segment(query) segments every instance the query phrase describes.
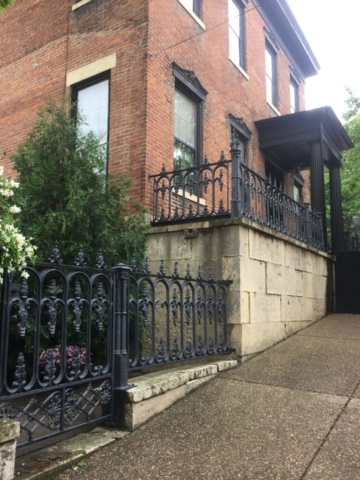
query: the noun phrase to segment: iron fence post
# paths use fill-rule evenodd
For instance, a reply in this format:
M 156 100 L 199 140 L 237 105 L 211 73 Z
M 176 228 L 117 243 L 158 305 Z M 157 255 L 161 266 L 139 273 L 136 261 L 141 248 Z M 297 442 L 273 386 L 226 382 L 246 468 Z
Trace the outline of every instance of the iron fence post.
M 114 336 L 113 349 L 114 347 L 113 356 L 114 392 L 114 406 L 113 415 L 115 420 L 119 420 L 121 416 L 124 397 L 123 392 L 129 388 L 128 381 L 128 347 L 127 343 L 128 317 L 128 288 L 130 268 L 124 264 L 120 263 L 112 269 L 112 274 L 114 285 L 114 300 L 113 323 L 113 332 Z
M 310 217 L 310 209 L 309 211 L 310 204 L 308 203 L 304 203 L 305 211 L 305 235 L 306 243 L 310 245 L 312 245 L 312 233 Z
M 241 211 L 242 207 L 241 202 L 241 189 L 242 187 L 240 161 L 241 163 L 241 150 L 239 147 L 240 144 L 237 135 L 233 131 L 232 140 L 230 146 L 231 150 L 230 151 L 232 162 L 232 171 L 231 206 L 231 217 L 236 218 L 241 216 Z

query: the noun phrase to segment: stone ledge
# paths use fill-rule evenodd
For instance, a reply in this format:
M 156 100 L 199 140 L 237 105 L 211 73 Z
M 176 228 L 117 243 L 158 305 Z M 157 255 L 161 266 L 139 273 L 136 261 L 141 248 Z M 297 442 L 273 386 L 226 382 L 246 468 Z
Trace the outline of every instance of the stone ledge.
M 136 377 L 132 379 L 137 386 L 125 391 L 125 403 L 138 403 L 153 397 L 166 393 L 167 391 L 176 389 L 194 380 L 214 375 L 219 372 L 227 369 L 234 368 L 237 364 L 237 360 L 227 360 L 223 361 L 219 361 L 209 364 L 186 368 L 157 372 L 140 377 Z
M 14 421 L 8 418 L 2 418 L 0 421 L 0 444 L 14 440 L 18 438 L 20 434 L 20 426 L 19 422 Z

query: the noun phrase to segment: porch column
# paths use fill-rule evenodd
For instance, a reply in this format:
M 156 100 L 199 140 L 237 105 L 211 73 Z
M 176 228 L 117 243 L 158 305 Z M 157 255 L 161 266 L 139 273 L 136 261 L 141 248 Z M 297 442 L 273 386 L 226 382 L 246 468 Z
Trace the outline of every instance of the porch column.
M 341 185 L 340 174 L 340 167 L 336 165 L 329 166 L 330 180 L 330 195 L 331 217 L 331 227 L 332 249 L 333 252 L 344 252 L 344 230 L 342 210 Z
M 322 153 L 321 140 L 320 139 L 309 142 L 310 148 L 310 170 L 311 180 L 310 178 L 311 186 L 311 203 L 312 211 L 317 213 L 321 212 L 323 220 L 324 243 L 326 248 L 326 219 L 325 196 L 324 173 L 324 163 Z

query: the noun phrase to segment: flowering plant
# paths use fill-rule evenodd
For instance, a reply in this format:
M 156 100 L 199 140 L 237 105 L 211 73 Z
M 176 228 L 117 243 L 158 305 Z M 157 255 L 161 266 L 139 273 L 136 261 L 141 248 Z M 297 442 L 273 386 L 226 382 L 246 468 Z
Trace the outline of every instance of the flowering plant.
M 66 372 L 71 374 L 71 369 L 74 368 L 73 362 L 78 360 L 78 367 L 82 372 L 86 363 L 86 348 L 82 347 L 66 346 Z M 53 360 L 55 364 L 56 374 L 60 373 L 61 357 L 61 345 L 57 345 L 57 346 L 51 349 L 49 348 L 41 353 L 39 359 L 39 366 L 41 371 L 45 370 L 48 360 L 50 349 L 53 353 Z
M 3 268 L 7 268 L 11 270 L 19 270 L 27 264 L 27 259 L 33 262 L 36 260 L 35 251 L 36 247 L 31 244 L 31 239 L 26 239 L 14 225 L 14 214 L 20 212 L 20 208 L 12 204 L 11 199 L 14 193 L 13 189 L 19 186 L 17 182 L 3 178 L 3 172 L 4 168 L 0 165 L 0 284 L 2 281 Z M 21 275 L 26 278 L 28 277 L 27 271 L 22 271 Z

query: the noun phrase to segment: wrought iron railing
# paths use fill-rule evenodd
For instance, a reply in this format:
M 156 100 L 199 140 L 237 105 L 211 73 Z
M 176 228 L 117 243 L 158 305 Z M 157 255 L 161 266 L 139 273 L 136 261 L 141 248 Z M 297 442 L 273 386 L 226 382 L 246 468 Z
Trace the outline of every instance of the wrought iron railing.
M 21 434 L 17 445 L 24 446 L 95 422 L 120 418 L 122 402 L 122 390 L 128 388 L 128 371 L 174 363 L 229 352 L 227 341 L 227 288 L 229 281 L 214 282 L 211 271 L 205 281 L 200 266 L 195 279 L 192 275 L 189 264 L 182 278 L 177 263 L 171 275 L 167 276 L 162 260 L 157 274 L 151 274 L 148 261 L 140 272 L 133 261 L 130 267 L 120 264 L 108 271 L 101 255 L 95 269 L 86 266 L 81 248 L 74 265 L 63 265 L 58 248 L 56 244 L 49 262 L 39 262 L 34 266 L 29 265 L 19 272 L 4 272 L 0 289 L 0 417 L 9 417 L 20 422 Z
M 20 422 L 21 434 L 17 445 L 22 446 L 101 420 L 112 420 L 115 414 L 114 393 L 117 388 L 127 386 L 126 356 L 125 361 L 125 377 L 118 374 L 121 361 L 120 347 L 114 339 L 118 338 L 122 319 L 116 317 L 116 304 L 121 296 L 121 267 L 113 269 L 111 273 L 103 268 L 89 268 L 85 266 L 81 251 L 75 266 L 61 264 L 58 248 L 54 248 L 50 262 L 28 266 L 21 272 L 4 272 L 3 283 L 0 287 L 2 294 L 0 316 L 0 417 L 9 417 Z
M 131 299 L 129 304 L 130 326 L 129 357 L 129 369 L 134 370 L 159 365 L 167 364 L 229 352 L 227 337 L 227 287 L 231 281 L 214 281 L 211 270 L 205 280 L 200 266 L 194 278 L 188 264 L 184 276 L 180 275 L 178 264 L 175 264 L 172 274 L 167 275 L 162 260 L 157 274 L 151 274 L 147 261 L 142 272 L 136 272 L 136 265 L 132 264 L 132 270 L 130 274 L 130 285 Z
M 230 160 L 226 160 L 222 152 L 218 162 L 210 163 L 206 156 L 203 164 L 185 169 L 180 169 L 176 163 L 174 170 L 168 172 L 163 165 L 160 174 L 148 176 L 154 181 L 153 198 L 153 224 L 204 219 L 211 217 L 218 217 L 230 216 L 229 193 L 229 166 Z
M 206 158 L 202 165 L 185 169 L 175 169 L 169 173 L 164 166 L 160 174 L 149 176 L 154 180 L 153 199 L 153 225 L 165 223 L 223 217 L 246 217 L 263 225 L 285 234 L 319 249 L 324 249 L 324 238 L 321 213 L 310 211 L 309 204 L 298 203 L 293 198 L 286 194 L 282 185 L 277 185 L 275 179 L 265 178 L 241 160 L 241 155 L 238 138 L 234 136 L 231 145 L 231 160 L 226 160 L 222 152 L 219 162 L 209 164 Z M 231 186 L 229 175 L 231 163 Z

